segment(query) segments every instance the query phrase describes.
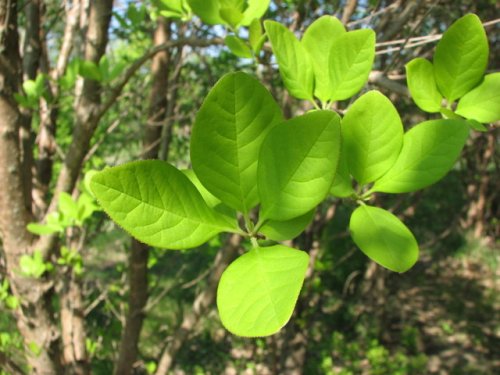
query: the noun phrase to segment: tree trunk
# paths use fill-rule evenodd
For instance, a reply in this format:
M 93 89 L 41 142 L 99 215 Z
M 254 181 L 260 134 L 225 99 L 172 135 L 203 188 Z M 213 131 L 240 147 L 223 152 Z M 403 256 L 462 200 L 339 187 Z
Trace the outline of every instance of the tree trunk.
M 24 277 L 19 271 L 19 259 L 26 254 L 31 254 L 32 235 L 26 230 L 26 226 L 32 219 L 32 214 L 26 202 L 31 200 L 26 196 L 27 192 L 22 167 L 20 138 L 19 134 L 22 122 L 22 118 L 13 96 L 19 90 L 22 73 L 17 26 L 17 1 L 0 0 L 0 180 L 4 185 L 0 200 L 0 228 L 7 266 L 7 273 L 14 295 L 21 301 L 21 307 L 15 311 L 18 329 L 23 337 L 26 348 L 27 360 L 33 374 L 61 374 L 57 332 L 52 320 L 53 315 L 47 292 L 52 286 L 42 277 L 35 279 Z

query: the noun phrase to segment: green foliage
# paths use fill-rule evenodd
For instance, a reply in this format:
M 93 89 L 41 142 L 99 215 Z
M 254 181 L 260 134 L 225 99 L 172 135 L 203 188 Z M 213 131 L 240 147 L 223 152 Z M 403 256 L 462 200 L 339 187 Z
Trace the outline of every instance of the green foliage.
M 463 96 L 480 82 L 487 66 L 488 60 L 488 41 L 483 27 L 479 18 L 474 14 L 468 14 L 455 22 L 443 35 L 436 48 L 433 62 L 434 64 L 436 81 L 440 91 L 451 102 Z
M 258 175 L 257 181 L 261 203 L 260 214 L 260 220 L 269 219 L 284 221 L 303 215 L 318 205 L 327 195 L 331 187 L 337 166 L 340 152 L 340 119 L 334 112 L 321 110 L 311 112 L 284 122 L 275 127 L 269 134 L 262 146 L 259 158 Z
M 138 239 L 152 246 L 174 249 L 181 249 L 199 246 L 218 233 L 225 231 L 235 231 L 236 221 L 232 222 L 226 217 L 209 208 L 191 181 L 181 172 L 167 163 L 160 161 L 150 160 L 136 162 L 105 170 L 93 176 L 91 183 L 91 188 L 102 206 L 112 219 Z
M 310 59 L 303 46 L 297 39 L 293 33 L 280 23 L 267 20 L 264 25 L 275 55 L 279 65 L 280 74 L 286 87 L 290 94 L 300 99 L 312 100 L 313 96 L 314 77 Z
M 380 208 L 363 205 L 354 210 L 350 220 L 349 227 L 352 237 L 357 246 L 370 258 L 379 264 L 394 272 L 405 272 L 413 266 L 418 258 L 418 245 L 416 239 L 408 228 L 395 216 L 389 212 Z
M 4 304 L 7 308 L 12 310 L 16 309 L 19 305 L 19 299 L 14 296 L 10 293 L 10 285 L 7 279 L 3 279 L 2 283 L 0 285 L 0 303 Z M 3 341 L 0 335 L 0 349 L 3 345 Z
M 391 193 L 401 193 L 415 191 L 431 185 L 441 179 L 454 165 L 467 139 L 469 132 L 467 122 L 460 120 L 430 120 L 417 125 L 408 131 L 404 136 L 403 147 L 395 163 L 388 172 L 376 181 L 371 191 Z
M 229 36 L 226 36 L 224 41 L 226 45 L 231 51 L 233 54 L 239 57 L 244 58 L 252 58 L 253 56 L 252 51 L 246 44 L 243 40 L 238 37 L 231 35 L 227 35 Z
M 269 6 L 270 0 L 188 0 L 189 5 L 194 13 L 201 18 L 204 23 L 211 25 L 221 24 L 222 25 L 228 25 L 232 28 L 235 29 L 241 26 L 247 26 L 251 24 L 253 20 L 261 18 L 267 10 Z
M 48 92 L 46 88 L 47 80 L 47 75 L 43 74 L 38 74 L 35 80 L 26 80 L 22 85 L 23 90 L 24 94 L 20 93 L 15 93 L 14 96 L 15 99 L 20 106 L 31 109 L 37 109 L 39 104 L 39 100 L 43 97 L 48 100 L 49 98 Z
M 329 56 L 331 95 L 330 99 L 335 101 L 347 99 L 357 93 L 366 83 L 373 64 L 375 53 L 375 34 L 372 30 L 366 29 L 348 32 L 336 38 L 332 44 L 331 51 Z
M 437 87 L 434 71 L 434 68 L 431 62 L 423 58 L 416 58 L 406 65 L 407 81 L 409 89 L 415 102 L 420 109 L 430 113 L 440 112 L 441 104 L 443 98 Z
M 395 163 L 403 144 L 403 126 L 398 113 L 391 101 L 378 91 L 370 91 L 355 101 L 346 114 L 342 122 L 343 153 L 348 159 L 348 167 L 351 174 L 361 185 L 377 180 Z
M 233 73 L 225 76 L 215 85 L 205 100 L 196 117 L 192 132 L 191 145 L 191 159 L 194 171 L 204 186 L 214 195 L 229 206 L 246 214 L 259 203 L 259 198 L 256 183 L 257 173 L 257 161 L 261 145 L 269 131 L 282 119 L 281 110 L 267 90 L 255 79 L 243 73 Z
M 367 82 L 375 54 L 375 33 L 368 29 L 347 32 L 336 18 L 325 16 L 314 22 L 307 29 L 301 42 L 283 24 L 268 20 L 264 22 L 265 34 L 259 21 L 269 1 L 215 0 L 206 1 L 190 0 L 189 6 L 205 23 L 226 25 L 235 33 L 225 38 L 226 44 L 235 55 L 246 58 L 258 57 L 267 33 L 285 86 L 294 97 L 311 101 L 318 110 L 284 121 L 280 108 L 267 90 L 257 80 L 242 72 L 227 74 L 210 90 L 196 116 L 191 135 L 190 159 L 193 169 L 182 171 L 163 161 L 139 161 L 107 169 L 94 175 L 90 182 L 92 191 L 111 218 L 139 240 L 153 246 L 172 249 L 182 249 L 200 246 L 221 232 L 237 233 L 251 240 L 250 250 L 233 262 L 222 275 L 217 294 L 217 303 L 222 323 L 230 332 L 243 336 L 254 337 L 275 334 L 289 320 L 300 291 L 308 263 L 307 253 L 274 243 L 291 239 L 300 234 L 311 221 L 316 208 L 328 194 L 351 199 L 361 205 L 351 214 L 349 226 L 353 240 L 370 259 L 395 272 L 405 272 L 417 262 L 419 249 L 414 235 L 395 215 L 381 208 L 365 205 L 374 192 L 399 193 L 415 191 L 438 181 L 452 168 L 468 137 L 469 127 L 498 115 L 490 107 L 495 101 L 497 80 L 495 74 L 468 94 L 481 80 L 484 70 L 474 76 L 462 71 L 468 59 L 461 59 L 464 49 L 455 46 L 464 27 L 478 37 L 477 19 L 468 15 L 446 34 L 438 46 L 433 63 L 423 59 L 414 60 L 406 66 L 411 94 L 422 109 L 441 114 L 450 119 L 425 121 L 405 133 L 399 114 L 390 100 L 377 91 L 370 91 L 354 101 L 342 120 L 335 112 L 328 110 L 334 101 L 347 99 L 358 93 Z M 367 352 L 372 369 L 381 368 L 388 355 L 383 347 L 376 346 Z M 76 209 L 71 201 L 63 199 L 61 213 L 63 217 L 74 215 Z M 238 37 L 238 27 L 249 26 L 248 42 Z M 484 45 L 478 38 L 477 60 L 481 63 L 484 58 Z M 449 54 L 460 60 L 443 73 Z M 170 3 L 181 15 L 183 2 Z M 455 114 L 451 101 L 462 97 Z M 440 105 L 444 95 L 449 101 L 446 109 Z M 470 117 L 469 121 L 462 120 L 460 113 Z M 353 187 L 352 176 L 357 182 L 356 191 Z M 64 253 L 69 263 L 71 251 Z M 210 244 L 220 243 L 216 237 Z
M 311 58 L 314 74 L 315 87 L 314 88 L 314 95 L 323 102 L 328 102 L 331 98 L 332 85 L 330 81 L 330 70 L 329 57 L 331 53 L 336 53 L 336 50 L 332 51 L 333 42 L 340 36 L 345 34 L 346 30 L 342 24 L 336 17 L 325 15 L 314 21 L 306 30 L 301 41 L 302 44 Z
M 270 247 L 256 248 L 240 257 L 228 267 L 221 277 L 217 294 L 217 303 L 221 320 L 227 329 L 237 335 L 250 337 L 267 336 L 278 332 L 290 318 L 300 291 L 308 264 L 308 256 L 305 252 L 296 250 L 280 245 Z
M 53 269 L 53 265 L 49 262 L 45 262 L 43 258 L 42 254 L 39 250 L 35 250 L 32 255 L 22 255 L 19 262 L 20 270 L 23 275 L 27 277 L 40 278 L 45 272 L 49 272 Z
M 415 103 L 424 111 L 432 113 L 440 112 L 445 118 L 458 119 L 465 118 L 472 129 L 479 131 L 488 130 L 480 123 L 490 123 L 500 119 L 500 94 L 500 76 L 496 73 L 483 76 L 487 67 L 489 51 L 488 42 L 484 29 L 479 18 L 473 14 L 468 14 L 455 22 L 444 34 L 437 46 L 432 63 L 422 58 L 416 58 L 406 65 L 408 86 Z M 442 101 L 443 95 L 448 100 L 446 107 L 442 107 Z M 455 109 L 454 101 L 460 99 Z
M 477 86 L 462 97 L 458 103 L 456 110 L 456 113 L 466 118 L 475 120 L 482 123 L 490 123 L 500 120 L 500 73 L 486 74 L 484 80 Z

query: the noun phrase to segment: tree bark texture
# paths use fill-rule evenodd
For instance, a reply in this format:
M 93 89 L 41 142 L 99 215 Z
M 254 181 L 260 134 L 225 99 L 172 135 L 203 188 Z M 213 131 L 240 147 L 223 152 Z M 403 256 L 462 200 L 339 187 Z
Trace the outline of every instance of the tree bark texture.
M 26 226 L 33 218 L 26 201 L 30 201 L 27 192 L 22 167 L 20 133 L 22 118 L 12 94 L 19 91 L 22 74 L 17 26 L 17 1 L 1 0 L 0 5 L 0 180 L 4 185 L 0 200 L 0 228 L 7 266 L 7 274 L 14 295 L 19 298 L 22 306 L 15 311 L 18 329 L 23 337 L 26 348 L 27 360 L 33 374 L 60 374 L 57 331 L 52 320 L 53 315 L 47 293 L 50 286 L 43 277 L 35 279 L 22 276 L 19 271 L 19 261 L 22 255 L 31 253 L 32 235 L 26 230 Z
M 81 95 L 77 96 L 75 107 L 75 115 L 76 117 L 72 137 L 72 141 L 66 153 L 66 157 L 56 184 L 56 199 L 53 199 L 49 211 L 53 211 L 57 204 L 57 195 L 61 192 L 71 192 L 75 185 L 79 175 L 84 158 L 89 148 L 90 141 L 94 133 L 102 114 L 99 110 L 101 102 L 101 85 L 96 81 L 91 79 L 85 78 L 82 85 Z M 95 0 L 91 2 L 89 20 L 85 46 L 85 52 L 84 56 L 85 60 L 90 61 L 97 64 L 104 53 L 108 39 L 108 29 L 112 13 L 113 0 Z

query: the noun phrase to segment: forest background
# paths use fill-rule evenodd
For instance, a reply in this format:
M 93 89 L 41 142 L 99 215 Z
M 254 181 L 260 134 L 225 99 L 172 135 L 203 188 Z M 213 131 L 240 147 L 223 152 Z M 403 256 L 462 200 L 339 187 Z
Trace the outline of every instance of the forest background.
M 100 210 L 86 188 L 86 172 L 134 160 L 159 158 L 182 168 L 188 167 L 190 132 L 196 113 L 209 90 L 225 73 L 240 70 L 256 76 L 269 89 L 288 119 L 311 109 L 311 104 L 292 98 L 284 88 L 268 42 L 257 60 L 237 57 L 224 45 L 225 27 L 207 25 L 196 17 L 183 19 L 166 11 L 169 1 L 67 0 L 0 0 L 0 197 L 0 374 L 237 374 L 492 374 L 500 372 L 500 228 L 498 123 L 490 124 L 488 131 L 472 133 L 457 165 L 442 181 L 420 192 L 400 196 L 376 195 L 374 200 L 405 220 L 420 244 L 420 259 L 414 268 L 403 274 L 392 273 L 370 261 L 351 241 L 347 228 L 352 205 L 331 197 L 321 204 L 306 231 L 292 242 L 296 247 L 308 250 L 312 260 L 293 318 L 281 332 L 268 338 L 249 339 L 232 336 L 220 324 L 214 300 L 220 274 L 243 249 L 238 236 L 220 235 L 196 250 L 174 251 L 150 248 L 132 239 Z M 490 44 L 489 74 L 500 70 L 500 6 L 496 0 L 466 1 L 371 1 L 274 0 L 263 18 L 280 21 L 297 35 L 323 14 L 336 15 L 348 29 L 373 28 L 377 36 L 376 59 L 368 83 L 358 95 L 377 88 L 394 102 L 406 127 L 437 116 L 419 111 L 407 92 L 404 67 L 414 56 L 431 58 L 438 38 L 457 18 L 472 12 L 482 19 Z M 336 110 L 344 111 L 352 101 L 343 101 Z

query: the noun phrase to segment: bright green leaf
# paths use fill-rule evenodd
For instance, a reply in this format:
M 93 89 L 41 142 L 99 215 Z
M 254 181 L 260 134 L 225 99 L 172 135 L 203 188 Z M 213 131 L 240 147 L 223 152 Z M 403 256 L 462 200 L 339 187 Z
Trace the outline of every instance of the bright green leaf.
M 204 23 L 211 25 L 221 24 L 225 24 L 225 21 L 220 17 L 219 10 L 219 0 L 188 0 L 188 3 L 194 13 L 201 18 Z
M 106 169 L 94 175 L 91 181 L 91 187 L 100 204 L 113 220 L 121 226 L 137 239 L 152 246 L 171 249 L 181 249 L 199 246 L 218 233 L 225 231 L 234 231 L 237 226 L 237 222 L 231 222 L 225 217 L 210 209 L 194 186 L 184 174 L 166 162 L 155 160 L 149 160 L 129 163 L 121 166 Z
M 404 136 L 403 147 L 399 156 L 392 168 L 374 184 L 372 191 L 391 193 L 402 193 L 415 191 L 431 185 L 439 180 L 452 168 L 460 153 L 468 137 L 469 128 L 465 120 L 432 120 L 421 123 L 409 130 Z
M 286 87 L 290 94 L 297 98 L 302 99 L 312 100 L 314 79 L 312 66 L 308 55 L 304 48 L 292 32 L 278 22 L 266 20 L 264 24 L 266 30 L 279 66 L 280 74 Z
M 261 20 L 257 18 L 253 20 L 249 26 L 249 42 L 251 46 L 253 51 L 255 52 L 263 35 L 263 30 L 262 25 L 260 21 Z
M 339 36 L 345 34 L 345 29 L 343 25 L 336 17 L 325 15 L 316 20 L 306 29 L 301 42 L 306 51 L 308 52 L 313 66 L 315 82 L 314 92 L 315 96 L 323 102 L 330 100 L 333 88 L 330 82 L 329 63 L 329 53 L 331 52 L 333 43 Z
M 357 208 L 353 213 L 350 220 L 349 227 L 352 237 L 357 246 L 372 260 L 386 268 L 395 272 L 404 272 L 411 268 L 418 259 L 419 250 L 417 241 L 409 229 L 393 214 L 383 209 L 364 205 Z
M 431 113 L 437 113 L 441 107 L 442 96 L 438 90 L 434 76 L 434 69 L 431 62 L 424 58 L 416 58 L 406 65 L 407 82 L 409 90 L 414 101 L 418 107 L 424 111 Z
M 300 216 L 311 210 L 323 200 L 330 190 L 337 167 L 340 150 L 340 118 L 332 111 L 319 110 L 311 112 L 284 122 L 274 128 L 263 143 L 259 157 L 258 174 L 257 182 L 261 199 L 260 220 L 269 219 L 284 221 Z
M 77 204 L 73 199 L 70 194 L 66 193 L 67 192 L 63 192 L 59 194 L 58 207 L 59 210 L 66 218 L 71 219 L 77 219 L 78 213 L 78 208 Z
M 243 20 L 241 21 L 241 25 L 246 26 L 251 24 L 254 19 L 260 19 L 264 15 L 267 10 L 269 6 L 270 0 L 248 0 L 248 6 L 245 10 Z
M 291 316 L 302 286 L 309 258 L 305 252 L 279 245 L 270 247 L 256 248 L 236 259 L 223 273 L 217 290 L 217 305 L 222 323 L 233 334 L 246 337 L 255 337 L 268 336 L 277 332 L 287 323 Z
M 466 120 L 469 125 L 471 129 L 481 132 L 487 132 L 488 130 L 488 128 L 481 123 L 475 120 Z
M 366 83 L 373 64 L 375 53 L 375 33 L 369 29 L 364 29 L 344 33 L 334 40 L 329 54 L 330 82 L 332 90 L 330 96 L 332 100 L 344 100 L 356 94 Z
M 224 76 L 212 89 L 206 98 L 196 117 L 192 132 L 191 143 L 191 158 L 193 169 L 202 183 L 210 192 L 224 203 L 237 210 L 246 213 L 258 204 L 259 200 L 256 183 L 257 173 L 257 161 L 261 145 L 265 137 L 274 125 L 282 121 L 281 111 L 269 92 L 254 78 L 244 73 L 236 72 Z
M 64 231 L 63 230 L 62 226 L 47 224 L 29 223 L 27 226 L 27 230 L 32 233 L 38 235 L 46 235 L 55 233 Z
M 456 109 L 456 113 L 469 119 L 472 119 L 484 123 L 490 123 L 500 120 L 500 73 L 493 73 L 485 76 L 483 82 L 461 98 Z
M 263 234 L 268 238 L 275 241 L 283 241 L 290 240 L 296 237 L 303 232 L 305 228 L 309 225 L 313 218 L 315 212 L 315 208 L 305 214 L 295 218 L 285 221 L 268 220 L 260 229 L 259 232 Z
M 228 23 L 231 27 L 236 28 L 237 26 L 243 18 L 243 13 L 240 11 L 236 9 L 232 8 L 220 8 L 219 13 L 222 19 Z
M 371 91 L 358 98 L 348 110 L 342 121 L 343 154 L 346 155 L 348 167 L 351 174 L 359 183 L 364 184 L 374 181 L 384 174 L 395 162 L 401 149 L 403 141 L 403 126 L 399 114 L 390 100 L 378 91 Z
M 489 50 L 487 37 L 481 22 L 479 18 L 474 14 L 468 14 L 453 23 L 451 27 L 446 31 L 436 47 L 435 54 L 433 59 L 435 76 L 438 87 L 441 93 L 451 102 L 461 97 L 477 85 L 481 80 L 487 66 Z
M 232 35 L 227 35 L 224 41 L 226 45 L 234 55 L 235 55 L 242 58 L 251 58 L 253 57 L 252 52 L 248 46 L 246 45 L 244 41 L 237 37 Z
M 79 74 L 83 77 L 87 79 L 89 79 L 97 81 L 101 81 L 103 78 L 99 69 L 99 68 L 94 62 L 86 60 L 82 60 L 79 64 Z

